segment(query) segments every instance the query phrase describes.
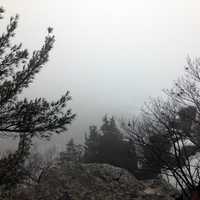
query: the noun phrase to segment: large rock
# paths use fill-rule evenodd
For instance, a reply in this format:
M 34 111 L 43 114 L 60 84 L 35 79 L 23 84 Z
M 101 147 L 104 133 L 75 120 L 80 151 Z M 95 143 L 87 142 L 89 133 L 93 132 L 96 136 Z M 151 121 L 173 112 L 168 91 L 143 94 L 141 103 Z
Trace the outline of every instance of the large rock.
M 65 164 L 52 167 L 42 178 L 40 184 L 36 188 L 35 193 L 38 199 L 41 195 L 41 199 L 55 200 L 57 199 L 62 200 L 66 200 L 70 199 L 65 195 L 62 195 L 67 192 L 71 200 L 142 200 L 146 199 L 151 200 L 165 199 L 168 200 L 173 199 L 171 190 L 168 190 L 168 188 L 163 186 L 160 182 L 155 184 L 155 182 L 143 182 L 138 180 L 126 170 L 106 164 L 85 164 L 69 163 L 65 163 Z

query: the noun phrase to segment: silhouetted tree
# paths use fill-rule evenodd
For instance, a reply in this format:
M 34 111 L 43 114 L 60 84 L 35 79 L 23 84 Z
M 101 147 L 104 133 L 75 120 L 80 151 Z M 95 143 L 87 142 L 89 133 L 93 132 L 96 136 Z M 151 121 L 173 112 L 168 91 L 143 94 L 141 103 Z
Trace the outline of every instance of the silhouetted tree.
M 18 148 L 15 152 L 0 160 L 0 187 L 6 189 L 13 188 L 17 183 L 21 182 L 26 175 L 23 170 L 23 166 L 26 158 L 29 154 L 29 152 L 32 142 L 32 138 L 35 137 L 46 139 L 50 139 L 50 136 L 55 133 L 60 133 L 66 130 L 66 125 L 71 123 L 75 116 L 71 111 L 71 109 L 66 109 L 67 103 L 71 98 L 68 91 L 58 100 L 50 102 L 43 98 L 37 98 L 30 100 L 21 98 L 20 96 L 25 88 L 28 88 L 33 81 L 35 77 L 45 65 L 49 58 L 49 53 L 53 46 L 55 39 L 53 34 L 52 36 L 52 28 L 48 28 L 48 32 L 43 45 L 42 45 L 41 49 L 34 51 L 30 56 L 27 49 L 23 49 L 21 44 L 14 44 L 13 41 L 18 22 L 18 16 L 10 17 L 10 21 L 5 32 L 1 34 L 0 39 L 0 136 L 5 137 L 15 137 L 19 139 Z M 1 17 L 4 11 L 1 7 L 0 11 Z
M 107 116 L 106 115 L 103 119 L 103 123 L 99 131 L 96 126 L 91 126 L 89 136 L 86 137 L 85 146 L 86 146 L 85 157 L 85 161 L 88 162 L 106 163 L 127 169 L 133 173 L 136 168 L 137 163 L 136 160 L 136 154 L 134 146 L 129 142 L 131 141 L 125 140 L 125 139 L 116 124 L 114 117 L 110 118 L 109 120 Z
M 101 136 L 97 128 L 97 126 L 93 126 L 95 125 L 89 127 L 89 135 L 86 134 L 85 137 L 85 146 L 84 161 L 87 162 L 98 162 L 100 154 L 99 155 L 100 138 Z

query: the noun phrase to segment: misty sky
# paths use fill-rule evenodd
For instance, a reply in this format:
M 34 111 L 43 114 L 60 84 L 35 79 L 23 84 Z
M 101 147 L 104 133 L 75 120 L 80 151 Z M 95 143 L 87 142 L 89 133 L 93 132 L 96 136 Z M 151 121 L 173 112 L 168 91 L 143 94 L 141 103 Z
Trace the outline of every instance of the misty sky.
M 70 105 L 77 114 L 77 117 L 69 131 L 75 138 L 80 140 L 83 136 L 89 125 L 99 123 L 102 117 L 105 113 L 112 114 L 119 117 L 129 117 L 137 113 L 149 96 L 161 96 L 163 88 L 170 88 L 175 80 L 182 74 L 187 55 L 193 57 L 200 56 L 200 2 L 197 0 L 168 0 L 166 1 L 158 0 L 89 0 L 4 0 L 1 4 L 5 7 L 6 11 L 4 22 L 8 21 L 10 15 L 17 13 L 20 15 L 20 23 L 17 32 L 16 40 L 22 42 L 24 46 L 31 50 L 39 48 L 43 41 L 48 26 L 53 26 L 56 37 L 56 42 L 54 48 L 51 53 L 50 61 L 36 78 L 36 79 L 29 89 L 25 91 L 25 95 L 29 97 L 43 96 L 50 99 L 54 99 L 62 94 L 67 90 L 70 90 L 73 100 Z M 67 135 L 57 140 L 64 142 L 71 136 Z

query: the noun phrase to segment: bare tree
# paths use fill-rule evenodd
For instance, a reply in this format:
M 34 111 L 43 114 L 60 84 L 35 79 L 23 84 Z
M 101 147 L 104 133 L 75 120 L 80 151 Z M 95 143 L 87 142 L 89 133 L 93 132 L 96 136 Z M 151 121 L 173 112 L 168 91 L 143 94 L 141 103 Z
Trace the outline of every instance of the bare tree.
M 177 185 L 188 198 L 196 189 L 199 184 L 200 178 L 200 156 L 198 153 L 200 149 L 199 137 L 200 113 L 200 58 L 192 61 L 189 57 L 187 60 L 187 67 L 185 67 L 186 74 L 176 82 L 174 87 L 170 90 L 165 90 L 167 97 L 163 99 L 151 99 L 149 103 L 144 105 L 145 107 L 142 112 L 142 118 L 138 121 L 134 121 L 127 126 L 126 129 L 135 145 L 139 145 L 143 152 L 140 154 L 144 156 L 144 149 L 148 149 L 156 165 L 161 168 L 161 174 L 164 174 Z M 156 136 L 161 140 L 156 142 L 151 139 Z M 167 142 L 171 148 L 164 148 L 164 147 Z M 151 166 L 150 167 L 152 170 L 156 169 Z M 161 145 L 157 145 L 159 141 Z
M 40 153 L 37 148 L 37 144 L 36 146 L 31 152 L 29 156 L 26 160 L 24 170 L 26 170 L 29 178 L 28 177 L 25 183 L 27 185 L 36 185 L 40 183 L 42 177 L 46 175 L 44 174 L 56 163 L 57 155 L 55 146 L 53 146 L 47 149 L 44 153 Z

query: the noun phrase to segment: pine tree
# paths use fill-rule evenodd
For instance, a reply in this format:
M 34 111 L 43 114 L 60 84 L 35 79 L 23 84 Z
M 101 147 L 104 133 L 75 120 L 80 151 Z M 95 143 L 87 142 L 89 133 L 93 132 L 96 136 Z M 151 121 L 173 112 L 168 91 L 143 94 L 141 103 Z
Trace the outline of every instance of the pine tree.
M 86 145 L 85 160 L 87 162 L 107 163 L 109 164 L 127 169 L 132 172 L 134 172 L 136 168 L 136 154 L 134 146 L 128 141 L 124 140 L 123 135 L 120 131 L 116 124 L 114 117 L 108 118 L 105 115 L 101 127 L 99 131 L 96 126 L 91 126 L 90 129 L 89 135 L 86 139 L 85 144 Z
M 99 152 L 100 138 L 101 136 L 97 128 L 98 127 L 94 125 L 89 127 L 89 133 L 88 137 L 86 134 L 85 139 L 85 149 L 86 147 L 85 151 L 84 160 L 87 162 L 97 162 L 99 159 Z
M 49 53 L 53 46 L 55 39 L 54 35 L 52 35 L 52 28 L 48 28 L 48 32 L 43 45 L 41 49 L 34 51 L 30 56 L 27 49 L 23 49 L 21 44 L 14 44 L 13 41 L 18 22 L 18 16 L 10 17 L 10 21 L 5 32 L 0 37 L 0 136 L 15 137 L 19 139 L 18 148 L 13 154 L 9 154 L 9 156 L 0 160 L 0 186 L 7 189 L 13 187 L 23 179 L 26 174 L 23 170 L 23 165 L 26 158 L 29 154 L 29 152 L 32 142 L 33 137 L 36 137 L 46 139 L 50 139 L 51 135 L 55 133 L 61 133 L 67 129 L 66 125 L 71 123 L 75 116 L 70 109 L 66 109 L 67 103 L 71 98 L 68 91 L 57 100 L 52 102 L 47 101 L 45 98 L 37 98 L 30 100 L 26 99 L 21 99 L 20 96 L 25 88 L 28 88 L 33 81 L 36 75 L 37 75 L 47 62 L 49 58 Z M 0 8 L 0 13 L 1 19 L 4 12 L 4 8 Z

